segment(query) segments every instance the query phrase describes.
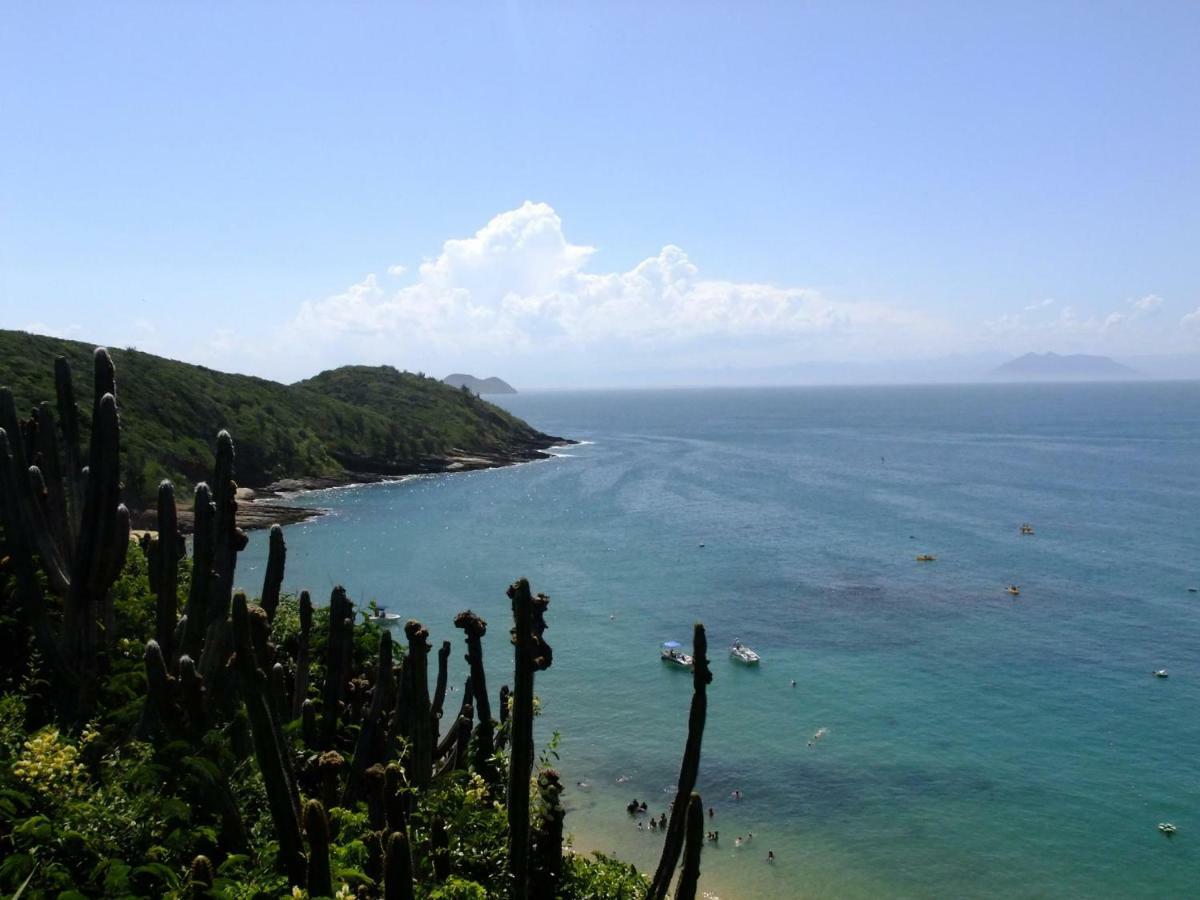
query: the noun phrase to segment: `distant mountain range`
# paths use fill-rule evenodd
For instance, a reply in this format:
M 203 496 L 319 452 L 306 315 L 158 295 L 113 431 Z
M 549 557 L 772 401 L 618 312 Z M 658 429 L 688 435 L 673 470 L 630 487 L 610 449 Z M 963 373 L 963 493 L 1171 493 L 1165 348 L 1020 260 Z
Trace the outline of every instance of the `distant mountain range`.
M 494 394 L 516 394 L 517 392 L 510 384 L 495 376 L 481 379 L 469 374 L 455 373 L 449 375 L 442 379 L 443 383 L 456 388 L 466 387 L 473 392 L 479 395 Z
M 1031 352 L 997 366 L 989 373 L 991 378 L 1014 380 L 1105 380 L 1135 378 L 1139 375 L 1137 371 L 1108 357 L 1082 354 L 1061 355 L 1051 352 L 1040 354 Z

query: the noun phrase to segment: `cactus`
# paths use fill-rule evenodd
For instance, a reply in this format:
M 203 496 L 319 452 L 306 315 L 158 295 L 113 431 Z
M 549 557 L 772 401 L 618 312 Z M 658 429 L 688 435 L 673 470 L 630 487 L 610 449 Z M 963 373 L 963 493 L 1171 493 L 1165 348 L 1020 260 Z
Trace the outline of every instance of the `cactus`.
M 213 887 L 215 879 L 213 864 L 205 855 L 199 855 L 194 858 L 190 868 L 186 896 L 190 898 L 197 898 L 206 897 Z
M 306 748 L 311 751 L 317 749 L 320 741 L 317 720 L 317 711 L 318 705 L 316 701 L 310 699 L 303 702 L 301 709 L 301 730 L 302 740 Z
M 292 719 L 298 717 L 302 714 L 307 698 L 310 663 L 310 643 L 313 615 L 313 607 L 308 591 L 302 591 L 299 598 L 299 610 L 300 628 L 298 639 L 292 702 Z
M 431 709 L 433 724 L 433 745 L 437 745 L 439 741 L 440 721 L 442 717 L 448 679 L 448 660 L 452 650 L 451 641 L 443 641 L 438 652 L 438 667 L 434 694 Z
M 482 653 L 482 637 L 486 634 L 487 622 L 470 610 L 466 610 L 455 616 L 454 625 L 464 631 L 467 645 L 467 654 L 465 658 L 469 665 L 473 695 L 474 707 L 479 723 L 475 730 L 475 767 L 490 783 L 496 780 L 491 761 L 495 748 L 495 724 L 492 717 Z
M 250 723 L 256 757 L 262 776 L 280 850 L 280 863 L 293 884 L 305 877 L 304 862 L 299 822 L 299 797 L 292 774 L 287 748 L 279 743 L 279 732 L 272 713 L 266 677 L 257 665 L 252 644 L 249 613 L 245 596 L 240 593 L 233 600 L 232 634 L 236 653 L 235 661 L 242 697 Z
M 673 900 L 694 900 L 700 873 L 700 860 L 704 837 L 704 812 L 700 794 L 692 792 L 689 799 L 686 815 L 686 831 L 682 865 Z
M 247 537 L 236 524 L 237 503 L 236 498 L 237 485 L 233 478 L 235 453 L 233 441 L 228 431 L 222 430 L 218 435 L 212 490 L 213 518 L 212 566 L 206 612 L 207 620 L 203 650 L 199 662 L 200 671 L 207 681 L 211 681 L 227 657 L 231 644 L 235 643 L 230 634 L 229 615 L 237 554 L 246 547 Z
M 269 551 L 260 604 L 266 613 L 269 620 L 273 621 L 278 605 L 284 574 L 286 555 L 286 548 L 282 528 L 278 524 L 271 526 L 269 538 Z
M 534 677 L 536 671 L 548 668 L 552 662 L 552 650 L 542 637 L 546 628 L 544 613 L 550 599 L 544 595 L 531 596 L 528 581 L 521 579 L 509 588 L 508 595 L 512 603 L 514 622 L 512 641 L 514 648 L 514 685 L 512 695 L 510 769 L 508 792 L 509 847 L 510 870 L 513 880 L 513 898 L 528 897 L 529 829 L 529 785 L 533 762 Z
M 170 481 L 165 480 L 160 483 L 158 491 L 157 514 L 158 535 L 154 547 L 151 566 L 152 584 L 156 594 L 156 636 L 165 658 L 169 660 L 175 658 L 174 645 L 178 613 L 178 565 L 184 549 L 183 539 L 178 529 L 174 487 Z
M 286 693 L 285 671 L 282 663 L 276 662 L 271 668 L 269 678 L 269 690 L 276 722 L 281 725 L 289 719 L 290 707 Z
M 115 381 L 111 359 L 104 349 L 95 350 L 95 392 L 86 478 L 68 436 L 68 466 L 61 467 L 49 407 L 42 407 L 26 429 L 18 420 L 11 392 L 0 389 L 0 430 L 5 438 L 0 451 L 0 509 L 23 603 L 42 651 L 60 683 L 58 693 L 61 702 L 83 716 L 98 697 L 99 677 L 107 672 L 107 637 L 112 633 L 113 615 L 109 592 L 124 563 L 130 536 L 128 511 L 120 502 L 119 452 L 120 429 L 115 396 Z M 31 556 L 37 552 L 51 589 L 64 595 L 62 629 L 56 638 L 45 616 L 44 599 Z M 78 510 L 78 518 L 64 523 L 69 499 Z M 47 471 L 28 463 L 27 451 L 35 452 Z M 78 431 L 70 413 L 64 416 L 64 429 Z M 68 370 L 64 394 L 73 399 Z
M 164 656 L 158 643 L 154 639 L 146 643 L 144 658 L 147 686 L 147 691 L 142 714 L 137 730 L 138 735 L 143 741 L 163 733 L 171 716 L 171 697 L 174 680 L 168 673 Z
M 202 482 L 196 485 L 194 496 L 192 575 L 185 615 L 186 624 L 180 651 L 196 660 L 200 658 L 208 622 L 209 596 L 211 592 L 213 549 L 213 520 L 215 513 L 210 490 L 206 483 Z
M 559 773 L 551 768 L 540 772 L 537 779 L 540 805 L 541 809 L 532 836 L 529 883 L 529 895 L 532 900 L 553 900 L 557 895 L 562 869 L 563 826 L 565 814 L 560 798 L 563 789 Z
M 319 755 L 317 764 L 320 786 L 320 795 L 324 806 L 328 809 L 335 808 L 340 794 L 340 774 L 345 766 L 344 757 L 336 751 L 330 750 Z
M 433 721 L 427 682 L 428 632 L 419 622 L 410 620 L 405 626 L 408 648 L 403 670 L 405 675 L 401 690 L 407 694 L 405 705 L 407 710 L 408 730 L 404 736 L 408 739 L 411 762 L 409 769 L 411 782 L 420 789 L 428 785 L 432 775 L 434 743 L 433 736 Z
M 411 854 L 408 839 L 404 831 L 394 831 L 388 839 L 385 863 L 384 890 L 385 900 L 413 900 L 414 896 Z
M 407 830 L 408 812 L 407 798 L 403 790 L 407 787 L 404 776 L 404 771 L 397 763 L 391 763 L 385 768 L 384 779 L 384 808 L 387 827 L 390 831 L 403 831 Z
M 331 897 L 333 893 L 329 851 L 330 845 L 329 824 L 325 809 L 319 801 L 314 799 L 308 801 L 304 809 L 304 827 L 309 845 L 306 884 L 311 897 Z
M 445 882 L 450 875 L 449 837 L 445 825 L 444 819 L 440 816 L 433 816 L 430 827 L 430 855 L 435 881 L 439 883 Z
M 183 655 L 178 660 L 179 678 L 183 707 L 187 717 L 188 729 L 194 740 L 200 738 L 207 729 L 208 725 L 204 685 L 190 656 Z
M 321 739 L 326 747 L 332 747 L 336 738 L 340 703 L 344 695 L 350 661 L 348 652 L 353 625 L 353 606 L 342 587 L 338 586 L 332 590 L 330 602 L 329 629 L 326 651 L 327 656 L 326 675 L 323 697 Z
M 694 627 L 693 646 L 693 694 L 689 715 L 688 734 L 674 801 L 661 856 L 647 896 L 648 900 L 664 900 L 682 849 L 687 805 L 697 780 L 707 708 L 706 689 L 712 678 L 707 657 L 707 644 L 704 626 L 698 622 Z
M 389 631 L 383 630 L 380 637 L 376 679 L 370 707 L 359 730 L 356 746 L 345 789 L 340 804 L 347 808 L 353 808 L 363 789 L 362 781 L 368 767 L 383 757 L 384 738 L 382 721 L 386 700 L 391 692 L 392 666 L 392 640 Z

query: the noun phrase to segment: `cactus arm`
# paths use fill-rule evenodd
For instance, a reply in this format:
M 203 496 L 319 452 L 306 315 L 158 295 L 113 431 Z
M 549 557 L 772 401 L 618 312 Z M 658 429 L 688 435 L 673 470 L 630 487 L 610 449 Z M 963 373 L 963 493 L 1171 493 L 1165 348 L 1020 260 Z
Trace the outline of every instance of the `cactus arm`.
M 302 591 L 299 598 L 299 608 L 300 628 L 298 639 L 291 713 L 290 718 L 294 719 L 300 716 L 307 698 L 310 663 L 310 645 L 313 616 L 313 606 L 308 591 Z
M 273 621 L 279 601 L 281 587 L 283 582 L 286 556 L 286 547 L 282 528 L 277 524 L 270 529 L 268 558 L 261 597 L 260 604 L 267 614 L 269 619 Z
M 409 621 L 404 628 L 408 642 L 408 651 L 404 663 L 405 680 L 402 689 L 407 688 L 407 706 L 409 730 L 406 736 L 409 741 L 411 759 L 410 770 L 410 779 L 416 787 L 422 788 L 428 785 L 432 775 L 433 739 L 433 722 L 428 686 L 428 632 L 418 621 Z
M 437 744 L 439 740 L 439 725 L 442 715 L 448 680 L 448 660 L 452 650 L 451 641 L 443 641 L 438 652 L 438 667 L 434 694 L 431 707 L 431 713 L 433 720 L 433 744 Z
M 385 861 L 384 892 L 385 900 L 413 900 L 414 896 L 411 854 L 407 835 L 402 831 L 394 831 L 388 839 Z
M 352 808 L 362 792 L 364 776 L 369 766 L 378 761 L 383 737 L 382 722 L 386 699 L 391 691 L 392 667 L 392 640 L 389 632 L 385 629 L 380 636 L 376 678 L 370 707 L 360 728 L 353 757 L 341 803 L 343 807 Z
M 63 463 L 66 482 L 65 498 L 66 502 L 69 545 L 73 550 L 78 541 L 78 524 L 82 517 L 83 499 L 82 459 L 79 423 L 70 367 L 65 357 L 59 356 L 55 363 L 56 396 L 59 422 L 63 441 L 64 453 Z
M 310 897 L 331 897 L 333 893 L 329 851 L 330 845 L 329 824 L 325 810 L 319 800 L 308 800 L 304 810 L 304 826 L 309 844 L 309 852 L 307 874 L 307 886 Z
M 170 481 L 164 480 L 159 485 L 157 503 L 158 540 L 154 546 L 157 557 L 155 569 L 156 617 L 156 629 L 157 639 L 167 660 L 175 657 L 174 641 L 178 612 L 178 569 L 182 540 L 178 527 L 174 488 Z

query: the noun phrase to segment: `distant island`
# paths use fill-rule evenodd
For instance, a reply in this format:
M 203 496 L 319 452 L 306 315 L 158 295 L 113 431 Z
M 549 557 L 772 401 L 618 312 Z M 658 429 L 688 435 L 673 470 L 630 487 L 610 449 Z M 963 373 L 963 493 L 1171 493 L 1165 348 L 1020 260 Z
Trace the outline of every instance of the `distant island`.
M 160 479 L 174 480 L 181 499 L 187 501 L 188 486 L 210 476 L 216 434 L 226 427 L 236 440 L 238 481 L 242 487 L 269 493 L 374 481 L 397 476 L 494 467 L 545 457 L 544 449 L 567 441 L 538 431 L 520 419 L 470 393 L 454 389 L 432 377 L 387 366 L 345 366 L 290 385 L 244 375 L 224 373 L 130 349 L 110 349 L 118 375 L 122 423 L 122 499 L 135 513 L 153 507 Z M 16 416 L 29 418 L 35 404 L 55 398 L 55 358 L 65 356 L 73 372 L 76 401 L 83 408 L 92 396 L 94 344 L 0 329 L 0 387 L 12 391 Z M 292 521 L 301 514 L 294 506 L 272 510 L 273 521 Z M 245 527 L 261 524 L 250 520 L 257 504 L 245 504 L 238 517 Z M 182 515 L 190 516 L 190 507 L 183 503 Z
M 442 381 L 449 386 L 460 389 L 464 387 L 478 395 L 497 394 L 516 394 L 517 392 L 513 387 L 503 380 L 494 376 L 482 379 L 469 374 L 455 373 L 445 377 Z
M 1061 355 L 1051 352 L 1040 354 L 1031 352 L 996 367 L 989 373 L 991 378 L 1013 380 L 1110 380 L 1134 378 L 1140 373 L 1133 369 L 1105 356 L 1078 354 Z

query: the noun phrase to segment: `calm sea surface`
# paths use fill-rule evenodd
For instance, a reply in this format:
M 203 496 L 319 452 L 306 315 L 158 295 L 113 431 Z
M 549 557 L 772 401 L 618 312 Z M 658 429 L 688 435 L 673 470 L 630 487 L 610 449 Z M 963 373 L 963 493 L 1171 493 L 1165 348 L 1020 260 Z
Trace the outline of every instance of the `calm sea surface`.
M 1160 384 L 546 393 L 505 398 L 502 404 L 544 430 L 588 441 L 546 461 L 507 469 L 308 494 L 300 502 L 332 509 L 328 517 L 288 528 L 287 587 L 325 599 L 334 583 L 428 624 L 434 642 L 454 640 L 452 684 L 465 677 L 454 613 L 470 606 L 490 621 L 485 647 L 493 692 L 511 671 L 507 585 L 522 574 L 552 598 L 547 637 L 556 650 L 553 668 L 538 676 L 540 746 L 557 730 L 572 825 L 582 847 L 608 849 L 651 869 L 660 836 L 637 829 L 623 807 L 634 796 L 661 812 L 673 790 L 686 730 L 691 678 L 658 660 L 660 641 L 689 641 L 693 621 L 707 624 L 714 675 L 699 786 L 721 840 L 704 851 L 702 887 L 723 897 L 1195 897 L 1200 885 L 1200 595 L 1187 592 L 1200 582 L 1200 383 Z M 238 582 L 257 592 L 266 546 L 261 532 L 243 557 Z M 738 667 L 725 652 L 739 637 L 764 656 L 757 671 Z M 1179 826 L 1173 839 L 1156 831 L 1163 820 Z M 1023 520 L 1036 525 L 1035 537 L 1017 533 Z

